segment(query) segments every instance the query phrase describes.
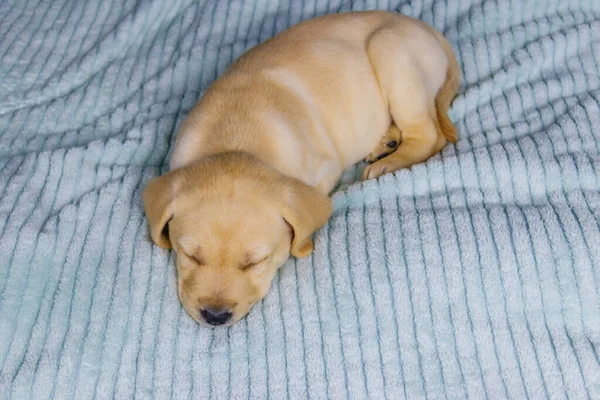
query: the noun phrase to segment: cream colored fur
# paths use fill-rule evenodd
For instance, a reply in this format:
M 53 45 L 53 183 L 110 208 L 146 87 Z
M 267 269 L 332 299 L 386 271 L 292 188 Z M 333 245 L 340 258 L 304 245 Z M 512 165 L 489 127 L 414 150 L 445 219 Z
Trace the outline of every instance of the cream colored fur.
M 306 256 L 313 250 L 310 236 L 326 222 L 331 212 L 329 196 L 344 169 L 366 157 L 372 159 L 392 137 L 400 143 L 394 152 L 366 167 L 363 178 L 368 179 L 422 162 L 440 150 L 449 141 L 456 141 L 456 131 L 447 115 L 448 108 L 458 89 L 459 72 L 455 57 L 447 41 L 434 29 L 415 19 L 387 12 L 357 12 L 320 17 L 295 26 L 245 53 L 209 88 L 184 122 L 177 137 L 171 160 L 171 172 L 150 182 L 143 196 L 154 242 L 177 252 L 179 292 L 183 305 L 194 319 L 203 323 L 202 310 L 229 310 L 233 315 L 225 324 L 233 323 L 241 318 L 265 295 L 278 268 L 291 255 Z

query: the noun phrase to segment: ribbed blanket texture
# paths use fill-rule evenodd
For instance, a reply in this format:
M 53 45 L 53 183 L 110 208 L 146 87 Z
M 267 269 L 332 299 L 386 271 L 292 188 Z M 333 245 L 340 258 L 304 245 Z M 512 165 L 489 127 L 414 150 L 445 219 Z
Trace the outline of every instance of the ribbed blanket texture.
M 0 399 L 152 399 L 600 399 L 600 0 L 391 0 L 373 1 L 299 0 L 0 0 Z M 177 297 L 173 255 L 151 244 L 140 195 L 146 181 L 164 171 L 178 126 L 209 84 L 242 52 L 294 24 L 317 15 L 363 9 L 393 10 L 427 21 L 445 34 L 459 57 L 464 82 L 450 113 L 461 139 L 427 162 L 364 184 L 357 181 L 361 165 L 347 172 L 334 197 L 335 211 L 329 223 L 315 235 L 315 253 L 309 258 L 289 261 L 279 272 L 269 295 L 242 322 L 227 330 L 199 327 L 183 312 Z

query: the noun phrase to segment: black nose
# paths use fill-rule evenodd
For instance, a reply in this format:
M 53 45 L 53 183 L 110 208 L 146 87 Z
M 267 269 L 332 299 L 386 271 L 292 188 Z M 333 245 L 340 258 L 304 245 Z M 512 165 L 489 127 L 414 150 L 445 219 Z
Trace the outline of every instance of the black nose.
M 218 326 L 216 325 L 221 325 L 226 323 L 232 317 L 232 313 L 226 310 L 223 310 L 207 308 L 201 310 L 200 313 L 203 318 L 208 324 Z

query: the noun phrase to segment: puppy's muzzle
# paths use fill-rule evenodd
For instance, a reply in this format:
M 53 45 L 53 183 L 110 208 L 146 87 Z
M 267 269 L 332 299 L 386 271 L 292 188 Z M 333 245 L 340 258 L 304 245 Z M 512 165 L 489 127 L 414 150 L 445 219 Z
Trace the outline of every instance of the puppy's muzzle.
M 200 310 L 200 314 L 202 318 L 206 322 L 211 325 L 216 326 L 222 325 L 228 322 L 231 318 L 233 314 L 228 310 L 219 309 L 211 308 L 205 308 Z

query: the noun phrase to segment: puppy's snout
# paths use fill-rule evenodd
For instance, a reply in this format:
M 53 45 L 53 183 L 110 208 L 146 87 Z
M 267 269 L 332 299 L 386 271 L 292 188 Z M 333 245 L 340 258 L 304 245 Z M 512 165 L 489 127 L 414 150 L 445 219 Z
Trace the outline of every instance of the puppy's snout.
M 200 310 L 200 313 L 202 317 L 208 324 L 216 326 L 225 324 L 230 320 L 232 316 L 232 312 L 228 310 L 212 308 L 205 308 Z

